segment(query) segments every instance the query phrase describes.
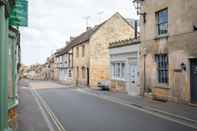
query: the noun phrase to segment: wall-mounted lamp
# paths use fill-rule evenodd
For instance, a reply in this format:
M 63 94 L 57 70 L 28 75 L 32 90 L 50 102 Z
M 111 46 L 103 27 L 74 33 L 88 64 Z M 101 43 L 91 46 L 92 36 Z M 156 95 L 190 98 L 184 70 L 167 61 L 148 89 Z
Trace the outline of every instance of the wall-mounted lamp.
M 193 25 L 193 32 L 196 32 L 197 30 L 197 26 Z
M 141 11 L 143 2 L 145 1 L 143 0 L 133 0 L 133 4 L 135 8 L 137 11 L 137 15 L 139 15 L 143 17 L 144 23 L 146 22 L 146 13 L 144 12 L 142 13 Z
M 181 63 L 181 69 L 185 71 L 186 71 L 186 64 L 185 63 Z

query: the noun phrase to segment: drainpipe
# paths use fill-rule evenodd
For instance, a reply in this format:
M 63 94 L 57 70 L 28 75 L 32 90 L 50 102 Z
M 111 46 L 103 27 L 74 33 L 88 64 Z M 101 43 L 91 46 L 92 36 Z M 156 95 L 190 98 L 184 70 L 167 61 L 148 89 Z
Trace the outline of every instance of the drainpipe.
M 144 55 L 143 53 L 144 61 L 144 85 L 143 89 L 144 87 L 143 91 L 143 95 L 144 97 L 147 90 L 146 85 L 146 63 L 147 49 L 145 47 L 143 50 Z
M 0 39 L 0 108 L 0 131 L 4 131 L 8 130 L 8 93 L 7 89 L 8 77 L 7 73 L 8 73 L 7 69 L 8 65 L 8 59 L 7 61 L 8 53 L 8 19 L 6 19 L 5 14 L 5 6 L 0 5 Z
M 135 20 L 135 28 L 134 26 L 135 30 L 135 38 L 137 41 L 138 35 L 138 22 L 139 21 Z

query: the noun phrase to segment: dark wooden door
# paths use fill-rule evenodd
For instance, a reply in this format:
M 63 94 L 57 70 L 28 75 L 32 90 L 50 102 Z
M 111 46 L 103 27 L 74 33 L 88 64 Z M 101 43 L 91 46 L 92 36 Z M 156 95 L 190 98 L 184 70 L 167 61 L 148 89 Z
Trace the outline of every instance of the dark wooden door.
M 87 68 L 87 86 L 89 86 L 89 68 Z
M 196 103 L 197 105 L 197 59 L 191 59 L 191 101 L 192 103 Z

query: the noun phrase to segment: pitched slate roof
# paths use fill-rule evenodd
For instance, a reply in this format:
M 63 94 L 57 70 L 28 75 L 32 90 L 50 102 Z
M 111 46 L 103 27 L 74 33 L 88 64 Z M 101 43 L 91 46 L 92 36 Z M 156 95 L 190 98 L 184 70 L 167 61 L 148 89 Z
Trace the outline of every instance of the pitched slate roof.
M 78 36 L 73 39 L 70 43 L 71 44 L 74 46 L 82 43 L 88 41 L 94 32 L 95 30 L 95 28 L 91 29 L 89 29 L 85 32 Z
M 58 53 L 59 56 L 64 54 L 69 51 L 69 50 L 75 46 L 76 46 L 87 41 L 89 41 L 89 40 L 91 37 L 95 32 L 96 31 L 107 21 L 105 21 L 99 25 L 97 25 L 94 27 L 89 29 L 78 36 L 77 37 L 73 37 L 75 38 L 69 42 L 65 48 L 64 48 L 60 51 L 59 52 L 61 53 Z
M 95 27 L 89 29 L 78 36 L 76 37 L 72 40 L 71 40 L 69 45 L 72 44 L 70 45 L 75 46 L 84 42 L 88 41 L 93 34 L 107 21 L 104 21 L 104 22 L 100 24 L 95 26 Z
M 65 48 L 62 49 L 64 50 L 59 52 L 62 52 L 58 54 L 60 55 L 65 54 L 67 52 L 72 48 L 75 46 L 76 46 L 83 43 L 87 41 L 89 41 L 89 40 L 94 33 L 103 25 L 110 19 L 115 15 L 119 15 L 126 23 L 133 28 L 134 28 L 132 24 L 119 13 L 117 11 L 117 13 L 112 16 L 112 17 L 98 25 L 97 25 L 94 27 L 89 29 L 78 36 L 77 37 L 73 37 L 75 38 L 69 42 Z
M 57 57 L 61 56 L 65 54 L 64 51 L 66 47 L 59 49 L 55 52 L 55 56 Z

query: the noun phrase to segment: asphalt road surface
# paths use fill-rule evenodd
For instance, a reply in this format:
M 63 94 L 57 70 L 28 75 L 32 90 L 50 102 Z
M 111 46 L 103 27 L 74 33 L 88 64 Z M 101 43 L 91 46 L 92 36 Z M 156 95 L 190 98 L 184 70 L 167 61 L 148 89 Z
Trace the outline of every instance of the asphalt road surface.
M 197 130 L 165 119 L 160 118 L 150 114 L 148 114 L 139 110 L 129 107 L 103 99 L 87 94 L 81 92 L 76 89 L 71 89 L 64 87 L 58 87 L 54 84 L 49 83 L 45 82 L 44 84 L 35 86 L 34 87 L 36 91 L 47 104 L 56 117 L 61 123 L 65 130 L 66 131 L 195 131 Z

